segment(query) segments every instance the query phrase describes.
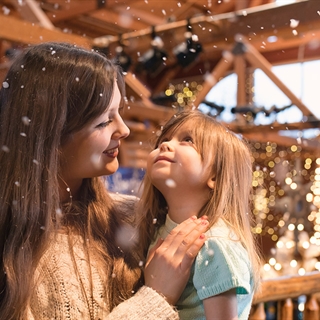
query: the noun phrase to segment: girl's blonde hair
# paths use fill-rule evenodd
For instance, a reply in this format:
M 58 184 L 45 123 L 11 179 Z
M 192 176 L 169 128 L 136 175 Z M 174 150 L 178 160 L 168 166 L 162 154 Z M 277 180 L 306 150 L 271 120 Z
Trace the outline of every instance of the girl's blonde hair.
M 73 200 L 72 208 L 67 209 L 62 207 L 59 194 L 60 147 L 73 134 L 105 112 L 109 105 L 114 91 L 115 79 L 123 98 L 125 94 L 125 86 L 121 70 L 109 60 L 97 53 L 64 43 L 44 43 L 27 48 L 14 61 L 7 74 L 0 92 L 0 276 L 0 311 L 1 319 L 26 319 L 26 308 L 32 293 L 35 270 L 43 253 L 50 245 L 51 235 L 62 227 L 70 233 L 76 233 L 89 240 L 86 253 L 101 257 L 98 267 L 107 275 L 108 283 L 106 283 L 107 303 L 111 308 L 132 295 L 132 289 L 140 276 L 140 268 L 132 253 L 121 250 L 115 240 L 117 231 L 123 223 L 130 223 L 133 207 L 127 208 L 117 206 L 111 198 L 101 178 L 85 179 L 82 186 L 78 202 Z M 111 274 L 118 274 L 114 279 Z
M 156 149 L 163 137 L 169 137 L 180 127 L 187 122 L 192 122 L 194 142 L 204 164 L 210 164 L 210 177 L 214 177 L 215 186 L 208 201 L 201 209 L 199 216 L 208 215 L 209 227 L 213 226 L 219 219 L 223 219 L 240 240 L 248 252 L 253 268 L 253 275 L 256 288 L 259 282 L 260 266 L 258 249 L 252 230 L 252 216 L 250 210 L 252 187 L 252 158 L 249 148 L 243 140 L 213 118 L 197 110 L 180 112 L 172 117 L 164 126 L 162 131 L 155 144 Z M 143 183 L 144 192 L 142 194 L 138 209 L 140 215 L 139 222 L 140 241 L 142 248 L 142 256 L 146 255 L 148 248 L 160 226 L 164 224 L 167 211 L 167 204 L 162 194 L 152 184 L 146 173 Z

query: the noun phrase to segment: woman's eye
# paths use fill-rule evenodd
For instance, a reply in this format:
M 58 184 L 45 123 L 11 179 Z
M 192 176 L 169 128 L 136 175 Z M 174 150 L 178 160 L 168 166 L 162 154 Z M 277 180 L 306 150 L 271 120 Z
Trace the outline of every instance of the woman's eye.
M 119 107 L 118 109 L 118 113 L 121 115 L 123 115 L 125 110 L 125 108 L 123 107 Z
M 113 120 L 111 119 L 105 122 L 103 122 L 98 125 L 97 124 L 97 128 L 102 128 L 106 127 L 111 123 L 112 123 Z

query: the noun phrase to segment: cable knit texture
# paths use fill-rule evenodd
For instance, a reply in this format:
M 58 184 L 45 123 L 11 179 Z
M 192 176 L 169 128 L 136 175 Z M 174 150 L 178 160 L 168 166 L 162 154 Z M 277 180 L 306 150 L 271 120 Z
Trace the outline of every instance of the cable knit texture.
M 93 257 L 90 256 L 91 269 L 89 266 L 89 260 L 86 254 L 85 246 L 81 237 L 72 236 L 72 250 L 70 249 L 69 240 L 69 236 L 65 234 L 58 234 L 56 238 L 52 240 L 51 245 L 41 259 L 38 267 L 36 271 L 36 289 L 34 294 L 31 298 L 28 310 L 28 320 L 47 320 L 51 319 L 60 320 L 78 320 L 82 319 L 89 320 L 108 319 L 106 320 L 143 319 L 147 320 L 155 319 L 164 320 L 179 319 L 177 312 L 158 294 L 150 288 L 146 287 L 142 287 L 133 297 L 122 303 L 110 313 L 104 299 L 106 291 L 105 284 L 107 282 L 102 272 L 97 268 Z M 92 278 L 93 288 L 90 288 L 90 280 Z M 73 260 L 75 259 L 77 266 L 75 270 Z

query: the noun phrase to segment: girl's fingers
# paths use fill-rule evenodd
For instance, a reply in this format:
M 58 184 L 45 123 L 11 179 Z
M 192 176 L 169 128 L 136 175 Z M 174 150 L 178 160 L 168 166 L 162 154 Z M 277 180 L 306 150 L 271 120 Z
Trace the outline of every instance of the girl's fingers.
M 172 230 L 165 240 L 160 240 L 150 252 L 144 271 L 145 280 L 145 284 L 165 296 L 168 302 L 174 305 L 178 300 L 182 293 L 185 287 L 189 277 L 192 264 L 195 258 L 202 246 L 205 240 L 204 232 L 207 230 L 208 222 L 204 219 L 193 218 L 188 219 Z
M 166 238 L 161 246 L 165 250 L 167 251 L 166 254 L 170 255 L 176 259 L 181 259 L 188 251 L 188 256 L 196 255 L 201 247 L 199 247 L 199 243 L 203 243 L 203 239 L 199 239 L 207 229 L 208 223 L 206 218 L 195 219 L 195 217 L 191 217 L 174 228 Z
M 181 252 L 179 253 L 183 255 L 181 263 L 181 272 L 183 273 L 187 273 L 189 272 L 192 265 L 196 256 L 203 245 L 206 239 L 205 235 L 202 233 L 192 244 L 187 250 L 185 253 Z

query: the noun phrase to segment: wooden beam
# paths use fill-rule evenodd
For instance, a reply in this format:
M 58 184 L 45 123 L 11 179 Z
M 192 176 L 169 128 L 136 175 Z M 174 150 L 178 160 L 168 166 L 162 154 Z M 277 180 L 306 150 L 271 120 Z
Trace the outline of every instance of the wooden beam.
M 62 4 L 61 7 L 56 10 L 52 12 L 48 12 L 47 15 L 52 22 L 55 23 L 61 22 L 67 20 L 69 20 L 83 14 L 88 14 L 92 11 L 97 10 L 97 2 L 95 1 L 83 1 L 79 2 L 71 1 L 63 1 L 66 2 Z M 43 8 L 46 8 L 46 3 L 42 3 Z
M 133 30 L 138 30 L 143 29 L 149 26 L 143 21 L 141 21 L 136 18 L 132 18 L 131 12 L 132 8 L 128 13 L 125 9 L 121 12 L 116 12 L 113 10 L 109 10 L 105 8 L 101 9 L 90 13 L 90 17 L 97 19 L 101 23 L 107 23 L 108 25 L 112 24 L 116 27 L 119 27 L 120 29 L 118 33 L 116 32 L 115 34 L 119 35 L 119 33 L 124 33 Z
M 235 2 L 236 2 L 234 6 L 235 6 L 235 11 L 238 11 L 243 10 L 249 7 L 249 4 L 250 0 L 246 0 L 238 1 L 235 0 Z
M 131 6 L 129 11 L 128 12 L 127 10 L 125 6 L 117 6 L 113 9 L 118 12 L 122 17 L 119 21 L 127 19 L 129 19 L 133 20 L 132 16 L 134 19 L 150 25 L 154 26 L 167 23 L 166 19 L 160 17 L 156 15 L 149 12 L 148 13 L 144 10 L 137 9 Z
M 182 67 L 176 64 L 171 68 L 166 70 L 164 75 L 162 77 L 158 82 L 156 86 L 153 90 L 153 94 L 156 94 L 160 92 L 163 92 L 166 87 L 167 87 L 169 82 L 170 82 L 170 79 L 172 79 L 181 71 Z
M 253 0 L 249 3 L 249 7 L 252 7 L 250 8 L 258 6 L 263 4 L 263 0 Z
M 87 48 L 92 48 L 92 39 L 87 38 L 78 36 L 73 34 L 64 33 L 58 30 L 49 30 L 38 25 L 12 17 L 3 15 L 0 14 L 0 39 L 12 41 L 24 44 L 35 44 L 43 42 L 52 41 L 62 41 L 67 42 L 81 46 Z
M 305 116 L 310 116 L 315 117 L 314 115 L 294 93 L 272 72 L 272 66 L 263 56 L 263 55 L 250 44 L 248 42 L 243 36 L 237 36 L 237 40 L 245 45 L 245 50 L 244 55 L 248 62 L 250 62 L 253 67 L 261 69 L 278 87 L 291 101 L 295 105 L 300 109 Z
M 295 17 L 298 21 L 300 19 L 307 20 L 304 8 L 308 10 L 308 14 L 312 10 L 316 13 L 315 7 L 317 6 L 316 1 L 300 0 L 299 3 L 287 4 L 270 3 L 253 8 L 247 8 L 245 16 L 241 10 L 237 11 L 217 14 L 214 7 L 212 10 L 214 14 L 210 15 L 204 15 L 196 16 L 188 20 L 181 20 L 158 25 L 154 28 L 156 33 L 160 33 L 180 28 L 185 28 L 189 22 L 190 24 L 195 26 L 203 23 L 207 23 L 213 25 L 224 25 L 224 31 L 213 35 L 213 41 L 226 38 L 226 37 L 232 39 L 235 34 L 241 29 L 244 34 L 244 28 L 248 34 L 253 29 L 247 29 L 248 22 L 253 16 L 259 26 L 259 31 L 261 31 L 261 20 L 265 21 L 265 16 L 276 16 L 277 12 L 281 9 L 281 12 L 287 12 L 286 16 L 292 12 L 298 11 Z M 149 28 L 139 30 L 130 32 L 123 34 L 123 39 L 136 39 L 134 38 L 150 35 L 152 31 Z M 288 21 L 279 17 L 276 24 L 277 29 L 283 27 L 288 27 Z M 234 2 L 229 1 L 217 6 L 227 6 L 224 10 L 234 6 Z M 270 30 L 274 30 L 275 26 L 269 21 L 268 28 Z M 117 41 L 117 37 L 108 37 L 110 42 Z
M 300 131 L 308 129 L 315 129 L 320 128 L 320 120 L 316 120 L 312 121 L 303 122 L 289 123 L 280 123 L 276 122 L 272 124 L 264 125 L 258 125 L 258 126 L 253 124 L 239 125 L 235 122 L 226 124 L 225 125 L 229 127 L 231 130 L 236 132 L 245 134 L 246 133 L 252 133 L 261 132 L 265 133 L 271 131 L 275 132 L 293 130 Z
M 248 133 L 250 132 L 243 133 L 243 135 L 248 141 L 257 142 L 264 143 L 262 142 L 268 143 L 268 142 L 272 143 L 272 142 L 277 144 L 279 146 L 283 146 L 290 147 L 293 145 L 300 145 L 305 151 L 320 152 L 320 142 L 308 139 L 301 139 L 301 143 L 295 138 L 286 136 L 282 136 L 277 132 L 271 132 L 269 128 L 269 131 L 261 132 L 256 132 Z
M 11 2 L 24 20 L 35 23 L 38 23 L 43 27 L 47 29 L 53 30 L 56 28 L 55 27 L 49 19 L 47 15 L 43 12 L 39 5 L 39 3 L 33 0 L 26 0 L 22 2 L 23 1 L 15 0 L 11 0 Z
M 125 109 L 123 116 L 124 119 L 129 120 L 142 121 L 149 120 L 154 122 L 158 124 L 162 124 L 168 120 L 172 116 L 178 111 L 174 109 L 167 107 L 154 105 L 150 106 L 146 106 L 143 102 L 128 102 L 128 106 Z
M 312 272 L 303 276 L 298 275 L 294 276 L 284 276 L 272 279 L 264 280 L 262 281 L 261 288 L 255 295 L 253 299 L 253 303 L 256 304 L 262 302 L 284 300 L 288 298 L 293 298 L 307 294 L 310 294 L 320 292 L 320 272 Z
M 146 87 L 146 86 L 141 83 L 131 72 L 127 72 L 125 76 L 125 81 L 128 86 L 142 99 L 145 105 L 152 106 L 153 104 L 149 99 L 151 95 L 151 93 Z
M 173 16 L 177 19 L 180 19 L 181 16 L 188 12 L 197 1 L 198 0 L 187 0 L 187 1 L 182 4 L 184 5 L 182 5 L 173 11 L 172 16 Z
M 226 74 L 227 70 L 229 70 L 230 69 L 234 59 L 233 53 L 226 51 L 223 56 L 220 60 L 219 62 L 212 71 L 210 75 L 206 76 L 205 80 L 202 85 L 203 87 L 201 91 L 197 94 L 196 99 L 193 103 L 197 106 L 201 103 L 212 88 L 220 79 L 222 77 Z
M 226 1 L 220 2 L 217 4 L 211 9 L 212 13 L 216 15 L 217 14 L 227 13 L 235 10 L 237 5 L 242 3 L 244 1 L 231 0 L 233 1 Z M 245 1 L 247 0 L 243 0 Z

